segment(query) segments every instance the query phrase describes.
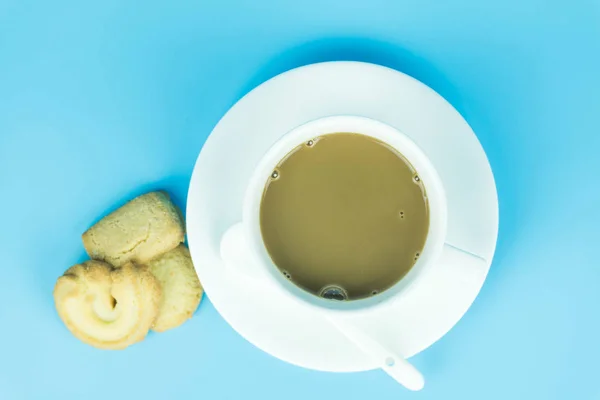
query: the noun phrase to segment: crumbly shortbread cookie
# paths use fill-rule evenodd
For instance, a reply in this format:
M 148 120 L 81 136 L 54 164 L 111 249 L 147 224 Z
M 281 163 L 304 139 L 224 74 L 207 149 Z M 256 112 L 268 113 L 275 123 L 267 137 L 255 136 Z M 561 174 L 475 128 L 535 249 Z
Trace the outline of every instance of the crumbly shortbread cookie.
M 101 349 L 123 349 L 144 339 L 157 316 L 161 293 L 160 284 L 145 266 L 139 266 L 129 263 L 120 268 L 115 268 L 102 261 L 90 260 L 70 268 L 57 280 L 53 294 L 58 314 L 72 334 L 85 343 Z
M 156 258 L 148 263 L 149 271 L 153 273 L 160 283 L 162 288 L 162 298 L 160 304 L 158 316 L 151 330 L 159 332 L 174 328 L 182 324 L 193 315 L 201 300 L 203 289 L 193 266 L 189 251 L 182 243 L 176 248 Z
M 84 246 L 89 256 L 93 259 L 102 260 L 118 267 L 130 261 L 144 264 L 157 256 L 174 248 L 184 241 L 184 223 L 180 211 L 170 200 L 168 195 L 164 192 L 151 192 L 133 199 L 120 208 L 105 217 L 85 232 L 82 236 Z

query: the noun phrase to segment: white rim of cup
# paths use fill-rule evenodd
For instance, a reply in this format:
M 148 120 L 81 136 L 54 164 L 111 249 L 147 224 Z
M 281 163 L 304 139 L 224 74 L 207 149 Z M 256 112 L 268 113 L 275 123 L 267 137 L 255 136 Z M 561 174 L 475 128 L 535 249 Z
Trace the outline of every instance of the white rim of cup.
M 446 198 L 442 183 L 433 165 L 421 149 L 407 136 L 394 127 L 370 118 L 348 115 L 340 115 L 320 118 L 301 125 L 284 134 L 265 154 L 257 166 L 250 180 L 244 197 L 243 212 L 243 228 L 251 258 L 250 262 L 264 264 L 271 279 L 278 287 L 304 303 L 326 311 L 361 312 L 384 306 L 392 300 L 397 299 L 403 295 L 434 267 L 441 253 L 446 235 L 447 223 L 447 209 Z M 285 278 L 271 259 L 263 242 L 260 227 L 260 205 L 266 184 L 274 169 L 286 155 L 296 147 L 320 136 L 341 132 L 361 134 L 382 141 L 401 154 L 414 169 L 425 189 L 429 205 L 429 232 L 423 249 L 416 263 L 402 279 L 390 288 L 368 298 L 348 301 L 328 300 L 310 293 L 295 285 Z

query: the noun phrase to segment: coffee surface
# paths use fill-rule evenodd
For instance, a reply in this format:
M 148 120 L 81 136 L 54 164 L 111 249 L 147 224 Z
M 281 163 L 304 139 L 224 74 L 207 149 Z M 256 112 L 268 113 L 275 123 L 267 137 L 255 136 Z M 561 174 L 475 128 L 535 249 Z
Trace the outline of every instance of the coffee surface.
M 396 151 L 384 143 L 364 135 L 349 133 L 334 133 L 321 136 L 295 148 L 279 163 L 266 183 L 260 208 L 260 222 L 263 241 L 272 260 L 282 273 L 296 285 L 313 294 L 329 298 L 352 300 L 375 295 L 389 288 L 403 278 L 416 262 L 424 246 L 429 226 L 428 202 L 422 183 L 412 166 Z

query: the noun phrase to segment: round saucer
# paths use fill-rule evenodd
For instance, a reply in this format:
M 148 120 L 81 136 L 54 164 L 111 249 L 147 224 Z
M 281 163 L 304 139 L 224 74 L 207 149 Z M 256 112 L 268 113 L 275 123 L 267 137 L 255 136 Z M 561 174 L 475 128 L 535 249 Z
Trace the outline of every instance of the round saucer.
M 219 253 L 221 237 L 228 228 L 241 219 L 244 192 L 253 170 L 269 147 L 280 137 L 296 126 L 321 117 L 336 115 L 358 115 L 382 121 L 408 135 L 428 156 L 442 178 L 448 202 L 448 229 L 446 242 L 486 260 L 486 272 L 467 280 L 455 270 L 456 265 L 443 266 L 394 304 L 388 315 L 368 315 L 352 322 L 385 343 L 388 348 L 407 358 L 418 353 L 438 340 L 457 323 L 475 299 L 484 281 L 494 253 L 498 229 L 498 207 L 496 189 L 491 169 L 483 149 L 468 124 L 452 106 L 426 85 L 400 72 L 377 65 L 357 62 L 330 62 L 310 65 L 288 71 L 258 86 L 232 107 L 213 130 L 198 158 L 190 185 L 187 207 L 188 241 L 196 270 L 212 303 L 229 324 L 246 339 L 262 350 L 284 361 L 311 369 L 340 372 L 368 370 L 379 367 L 375 360 L 361 351 L 323 317 L 225 267 Z

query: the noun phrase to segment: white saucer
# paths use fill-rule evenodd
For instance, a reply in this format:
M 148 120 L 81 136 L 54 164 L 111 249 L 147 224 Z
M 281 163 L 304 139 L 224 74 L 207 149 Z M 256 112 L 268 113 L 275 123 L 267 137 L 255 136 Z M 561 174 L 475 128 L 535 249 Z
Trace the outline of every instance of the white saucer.
M 227 112 L 210 135 L 196 163 L 190 186 L 187 207 L 188 240 L 196 269 L 207 293 L 215 307 L 231 326 L 246 339 L 264 351 L 287 362 L 311 369 L 340 372 L 369 370 L 378 367 L 372 357 L 366 356 L 325 320 L 283 297 L 279 297 L 224 266 L 219 254 L 220 237 L 230 226 L 241 220 L 243 194 L 253 169 L 271 144 L 294 127 L 317 118 L 334 115 L 357 115 L 376 119 L 395 127 L 410 137 L 427 154 L 443 181 L 448 201 L 448 225 L 447 242 L 487 260 L 486 274 L 493 257 L 498 229 L 498 202 L 493 175 L 485 154 L 471 128 L 453 107 L 429 87 L 400 72 L 377 65 L 354 62 L 330 62 L 306 66 L 286 72 L 260 85 L 244 97 Z M 367 332 L 373 331 L 392 350 L 407 358 L 423 350 L 438 340 L 457 323 L 475 299 L 485 279 L 485 274 L 475 281 L 464 281 L 448 267 L 442 267 L 424 283 L 394 304 L 393 315 L 385 316 L 387 323 L 371 324 L 371 316 L 353 321 Z

